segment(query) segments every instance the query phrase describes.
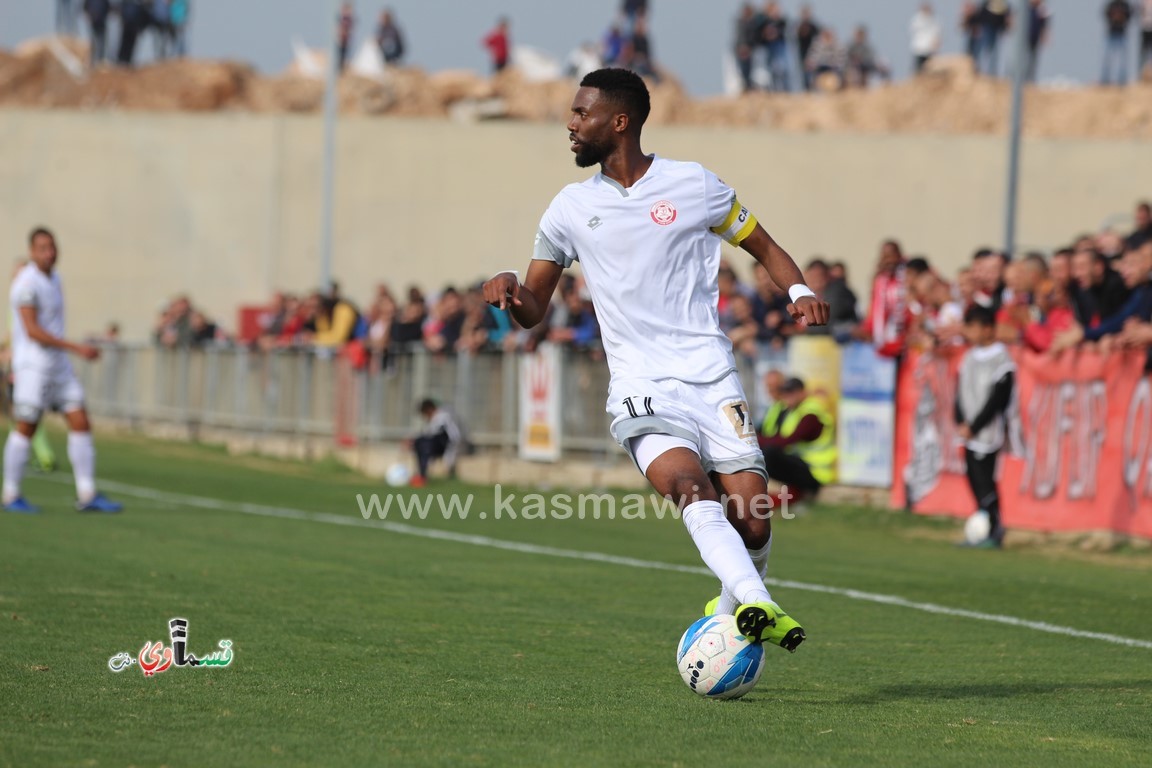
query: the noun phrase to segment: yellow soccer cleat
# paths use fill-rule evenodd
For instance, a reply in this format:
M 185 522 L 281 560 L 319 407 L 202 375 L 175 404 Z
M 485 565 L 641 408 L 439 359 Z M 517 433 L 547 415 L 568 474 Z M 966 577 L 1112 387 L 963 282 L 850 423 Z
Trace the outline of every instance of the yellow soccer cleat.
M 717 608 L 721 597 L 719 595 L 707 602 L 704 611 L 704 616 L 709 616 L 717 614 Z
M 776 644 L 792 653 L 806 638 L 805 630 L 796 621 L 789 616 L 774 602 L 764 602 L 741 605 L 735 613 L 737 627 L 741 633 L 754 642 Z

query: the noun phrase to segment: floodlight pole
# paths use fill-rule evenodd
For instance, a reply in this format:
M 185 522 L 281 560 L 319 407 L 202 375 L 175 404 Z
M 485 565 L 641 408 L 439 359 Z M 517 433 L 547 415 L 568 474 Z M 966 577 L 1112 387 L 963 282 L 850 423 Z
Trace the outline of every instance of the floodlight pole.
M 335 140 L 338 72 L 337 52 L 340 30 L 339 20 L 341 0 L 331 0 L 329 21 L 332 25 L 332 32 L 329 44 L 326 84 L 323 113 L 323 144 L 321 202 L 320 263 L 320 290 L 328 292 L 332 279 L 332 263 L 333 241 Z
M 1018 205 L 1019 169 L 1021 149 L 1022 115 L 1025 77 L 1028 63 L 1028 31 L 1031 16 L 1029 0 L 1017 0 L 1015 14 L 1012 98 L 1005 214 L 1004 252 L 1011 259 L 1016 247 L 1016 233 Z

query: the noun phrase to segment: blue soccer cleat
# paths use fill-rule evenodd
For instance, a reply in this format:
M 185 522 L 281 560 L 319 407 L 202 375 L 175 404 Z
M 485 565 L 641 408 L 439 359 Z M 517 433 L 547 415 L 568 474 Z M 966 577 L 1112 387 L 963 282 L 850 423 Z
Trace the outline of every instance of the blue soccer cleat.
M 3 509 L 8 512 L 24 514 L 36 514 L 40 512 L 40 508 L 27 501 L 22 495 L 3 505 Z
M 86 503 L 77 502 L 77 511 L 84 512 L 107 513 L 120 513 L 123 509 L 123 504 L 112 500 L 100 493 L 97 493 Z

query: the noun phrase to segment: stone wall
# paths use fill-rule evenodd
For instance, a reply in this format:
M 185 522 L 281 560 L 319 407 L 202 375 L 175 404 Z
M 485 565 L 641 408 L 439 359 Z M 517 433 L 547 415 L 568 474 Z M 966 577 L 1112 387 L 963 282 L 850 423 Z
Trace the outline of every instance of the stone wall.
M 161 302 L 183 291 L 227 327 L 233 327 L 238 305 L 263 301 L 274 288 L 306 290 L 318 283 L 322 122 L 315 116 L 215 112 L 207 114 L 0 110 L 0 238 L 11 260 L 24 254 L 26 233 L 37 224 L 57 229 L 73 335 L 92 332 L 117 319 L 127 339 L 145 338 Z M 334 273 L 354 300 L 365 301 L 380 280 L 400 289 L 413 282 L 431 289 L 470 282 L 504 268 L 521 268 L 528 262 L 538 218 L 560 187 L 589 175 L 573 165 L 563 125 L 499 121 L 470 124 L 439 119 L 345 117 L 338 130 Z M 779 133 L 753 128 L 656 126 L 646 132 L 645 148 L 669 157 L 699 160 L 719 173 L 787 248 L 801 261 L 817 254 L 848 261 L 853 284 L 865 295 L 879 241 L 894 235 L 950 273 L 979 245 L 1001 242 L 1006 141 L 994 136 L 879 136 Z M 1152 142 L 1030 138 L 1024 145 L 1020 230 L 1021 247 L 1057 245 L 1114 217 L 1123 229 L 1136 200 L 1150 195 L 1145 168 Z

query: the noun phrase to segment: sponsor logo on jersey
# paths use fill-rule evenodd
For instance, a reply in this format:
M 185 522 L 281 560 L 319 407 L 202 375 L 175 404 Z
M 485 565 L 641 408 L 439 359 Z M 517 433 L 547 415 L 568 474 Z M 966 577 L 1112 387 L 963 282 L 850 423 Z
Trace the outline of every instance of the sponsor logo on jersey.
M 660 200 L 651 207 L 650 214 L 652 219 L 657 225 L 666 226 L 671 224 L 676 220 L 677 214 L 677 210 L 672 202 L 665 200 Z
M 751 412 L 746 400 L 724 403 L 720 408 L 721 413 L 731 425 L 740 439 L 750 444 L 755 444 L 755 430 L 751 418 Z
M 602 220 L 598 216 L 594 216 L 587 222 L 587 226 L 591 229 L 594 230 L 603 224 Z

